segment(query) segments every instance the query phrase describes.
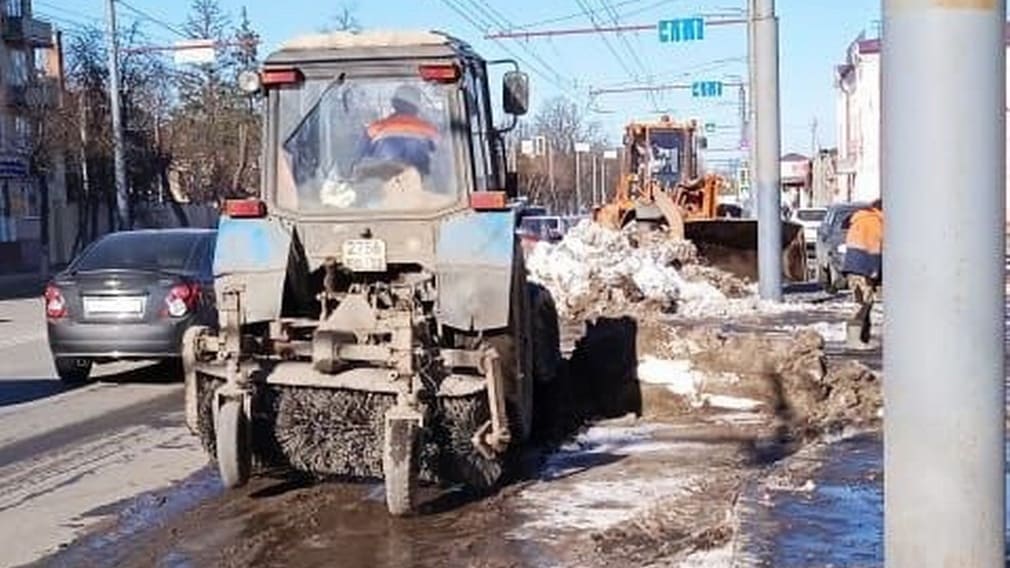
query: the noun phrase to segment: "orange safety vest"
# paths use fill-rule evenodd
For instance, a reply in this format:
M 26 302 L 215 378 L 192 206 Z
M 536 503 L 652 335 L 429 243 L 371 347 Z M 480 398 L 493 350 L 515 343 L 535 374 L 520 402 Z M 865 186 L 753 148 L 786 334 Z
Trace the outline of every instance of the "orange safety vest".
M 389 117 L 373 122 L 367 129 L 368 136 L 373 142 L 388 137 L 404 137 L 423 138 L 435 141 L 438 137 L 438 130 L 430 123 L 414 115 L 395 113 Z
M 883 240 L 884 222 L 882 210 L 874 209 L 867 209 L 854 212 L 846 238 L 846 245 L 848 249 L 858 249 L 873 255 L 881 255 Z

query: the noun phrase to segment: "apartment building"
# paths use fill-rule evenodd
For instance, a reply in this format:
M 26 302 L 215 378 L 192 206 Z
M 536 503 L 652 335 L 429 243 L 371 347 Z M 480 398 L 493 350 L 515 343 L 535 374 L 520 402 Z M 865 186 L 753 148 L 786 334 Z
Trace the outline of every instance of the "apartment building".
M 33 17 L 31 0 L 0 0 L 0 273 L 26 271 L 38 268 L 41 253 L 39 246 L 42 228 L 39 222 L 40 206 L 38 181 L 30 173 L 30 159 L 33 125 L 37 123 L 40 112 L 57 104 L 59 88 L 62 78 L 62 65 L 59 41 L 54 34 L 52 25 Z M 61 176 L 54 176 L 49 186 L 51 208 L 60 206 L 65 198 Z

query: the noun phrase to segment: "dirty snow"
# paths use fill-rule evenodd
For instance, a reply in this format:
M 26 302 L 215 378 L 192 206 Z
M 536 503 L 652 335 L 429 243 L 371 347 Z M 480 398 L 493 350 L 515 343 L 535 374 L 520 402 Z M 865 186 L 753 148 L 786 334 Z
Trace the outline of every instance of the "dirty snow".
M 755 287 L 713 267 L 704 267 L 699 264 L 696 247 L 689 241 L 673 241 L 662 235 L 644 238 L 630 230 L 614 231 L 584 220 L 567 233 L 561 242 L 554 244 L 542 242 L 536 245 L 527 259 L 530 280 L 545 286 L 552 294 L 562 317 L 576 317 L 592 313 L 614 314 L 643 301 L 688 318 L 722 317 L 757 313 L 781 313 L 807 309 L 802 305 L 771 303 L 758 298 Z M 676 266 L 685 266 L 683 275 Z

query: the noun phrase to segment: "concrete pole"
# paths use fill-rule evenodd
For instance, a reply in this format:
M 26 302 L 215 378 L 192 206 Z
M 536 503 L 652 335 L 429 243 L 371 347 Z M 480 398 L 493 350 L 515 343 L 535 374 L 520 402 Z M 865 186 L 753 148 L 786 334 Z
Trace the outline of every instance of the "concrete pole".
M 592 160 L 592 191 L 591 196 L 592 194 L 591 202 L 594 207 L 599 203 L 598 198 L 598 180 L 597 153 L 591 154 Z
M 746 96 L 745 124 L 744 128 L 748 144 L 748 164 L 749 196 L 751 201 L 752 215 L 756 217 L 757 200 L 755 188 L 757 156 L 756 151 L 755 108 L 754 100 L 757 82 L 755 74 L 756 64 L 756 53 L 754 41 L 755 37 L 755 0 L 747 0 L 748 24 L 747 29 L 748 51 L 748 86 Z
M 583 199 L 582 201 L 580 162 L 580 152 L 576 151 L 574 152 L 575 170 L 575 181 L 576 197 L 575 210 L 576 214 L 581 213 L 582 205 Z
M 129 208 L 124 140 L 121 110 L 117 31 L 114 0 L 107 0 L 106 5 L 108 48 L 108 62 L 110 78 L 110 102 L 112 119 L 114 154 L 114 168 L 116 191 L 117 228 L 121 230 L 129 228 L 131 224 Z
M 883 0 L 884 36 L 882 53 L 883 183 L 886 216 L 884 365 L 885 427 L 885 560 L 888 567 L 968 566 L 979 567 L 1005 566 L 1005 395 L 1004 391 L 1005 119 L 1006 73 L 1004 26 L 1006 0 Z M 937 140 L 950 140 L 950 119 L 957 120 L 958 132 L 969 132 L 954 144 L 937 144 Z
M 600 193 L 601 199 L 600 201 L 601 205 L 606 204 L 607 200 L 607 157 L 604 155 L 601 160 L 601 188 Z
M 758 234 L 759 292 L 762 299 L 774 301 L 782 301 L 782 234 L 780 196 L 780 145 L 778 39 L 778 20 L 775 14 L 774 0 L 755 0 L 752 21 L 755 52 L 755 88 L 752 93 L 755 102 L 756 134 L 756 176 L 754 180 L 758 204 Z

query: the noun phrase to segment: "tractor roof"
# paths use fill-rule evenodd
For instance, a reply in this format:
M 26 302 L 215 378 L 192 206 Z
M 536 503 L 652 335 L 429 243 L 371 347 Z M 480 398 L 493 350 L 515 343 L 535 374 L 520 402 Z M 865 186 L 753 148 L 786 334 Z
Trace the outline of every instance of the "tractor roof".
M 342 31 L 297 37 L 282 44 L 278 50 L 267 58 L 266 63 L 294 63 L 310 61 L 424 58 L 434 58 L 473 53 L 469 46 L 457 39 L 438 31 L 393 30 L 387 31 L 352 32 Z

